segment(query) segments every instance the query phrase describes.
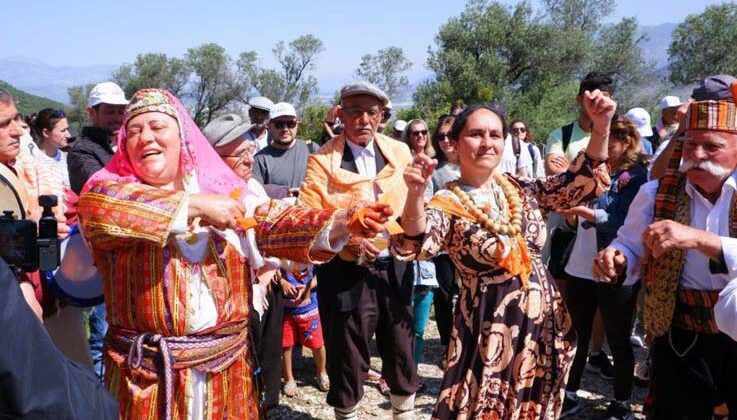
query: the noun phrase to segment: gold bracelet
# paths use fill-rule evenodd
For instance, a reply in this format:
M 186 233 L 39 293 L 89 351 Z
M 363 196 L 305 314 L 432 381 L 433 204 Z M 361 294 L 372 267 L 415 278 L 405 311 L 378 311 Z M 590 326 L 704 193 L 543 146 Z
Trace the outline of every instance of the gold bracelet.
M 404 215 L 402 215 L 402 220 L 406 220 L 407 221 L 412 222 L 425 218 L 425 213 L 421 213 L 421 214 L 415 217 L 411 217 Z

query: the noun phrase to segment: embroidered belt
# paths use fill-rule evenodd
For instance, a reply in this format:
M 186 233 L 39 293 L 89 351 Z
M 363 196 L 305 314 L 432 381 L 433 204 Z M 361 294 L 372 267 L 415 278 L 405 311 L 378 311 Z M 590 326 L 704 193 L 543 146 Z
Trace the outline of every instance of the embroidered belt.
M 118 362 L 125 360 L 129 368 L 145 375 L 163 380 L 165 395 L 165 419 L 172 420 L 173 390 L 174 371 L 192 368 L 204 373 L 217 373 L 222 372 L 241 356 L 248 346 L 248 332 L 246 320 L 221 325 L 188 336 L 165 336 L 157 333 L 133 331 L 110 326 L 105 339 L 107 346 L 115 353 L 113 357 Z
M 719 291 L 709 290 L 679 289 L 677 293 L 674 315 L 672 325 L 674 327 L 697 333 L 715 334 L 719 332 L 715 321 L 713 309 L 719 296 Z

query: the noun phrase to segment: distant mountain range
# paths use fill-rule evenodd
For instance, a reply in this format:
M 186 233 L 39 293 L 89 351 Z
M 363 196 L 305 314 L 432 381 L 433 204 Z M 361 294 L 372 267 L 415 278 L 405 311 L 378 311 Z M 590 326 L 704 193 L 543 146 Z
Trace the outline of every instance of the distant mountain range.
M 13 86 L 1 80 L 0 81 L 0 88 L 4 89 L 12 94 L 14 103 L 19 113 L 25 115 L 33 113 L 45 108 L 62 109 L 68 108 L 67 106 L 59 102 L 44 97 L 33 95 L 24 91 L 20 90 Z
M 52 99 L 66 104 L 70 101 L 66 90 L 72 86 L 90 83 L 96 83 L 111 79 L 111 75 L 122 63 L 117 64 L 86 66 L 53 66 L 38 60 L 26 57 L 8 57 L 0 59 L 0 80 L 4 80 L 17 88 L 32 94 Z M 671 35 L 677 24 L 671 23 L 667 23 L 656 26 L 641 26 L 641 33 L 645 34 L 650 38 L 643 46 L 643 52 L 646 59 L 653 61 L 658 69 L 663 69 L 667 64 L 668 55 L 667 51 L 670 43 Z M 320 87 L 320 96 L 330 100 L 341 85 L 353 78 L 352 73 L 338 73 L 316 73 Z M 432 74 L 425 68 L 425 62 L 415 63 L 408 75 L 411 85 L 408 91 L 413 91 L 417 85 Z

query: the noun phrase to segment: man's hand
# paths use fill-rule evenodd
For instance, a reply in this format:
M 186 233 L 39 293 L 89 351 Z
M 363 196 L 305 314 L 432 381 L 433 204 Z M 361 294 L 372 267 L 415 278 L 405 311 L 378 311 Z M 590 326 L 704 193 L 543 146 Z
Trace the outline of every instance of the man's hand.
M 371 240 L 358 236 L 351 236 L 346 246 L 350 251 L 354 255 L 360 260 L 362 255 L 366 261 L 371 262 L 375 260 L 379 254 L 380 250 L 374 246 Z
M 436 160 L 432 159 L 423 153 L 418 153 L 415 157 L 414 161 L 405 167 L 403 177 L 410 194 L 416 196 L 423 196 L 426 186 L 430 179 L 438 163 Z
M 658 258 L 663 255 L 666 251 L 672 248 L 687 250 L 695 249 L 703 253 L 712 259 L 717 260 L 721 252 L 721 241 L 718 235 L 675 222 L 671 220 L 661 220 L 650 224 L 643 234 L 642 239 L 652 258 Z
M 235 229 L 238 225 L 238 220 L 244 217 L 245 211 L 243 204 L 231 198 L 212 194 L 192 194 L 189 198 L 189 211 L 188 215 L 190 220 L 199 217 L 207 224 L 209 224 L 221 230 L 228 229 Z
M 625 272 L 627 265 L 626 257 L 618 249 L 611 247 L 607 247 L 595 256 L 592 272 L 595 280 L 607 283 L 613 283 L 618 275 L 622 274 Z
M 617 108 L 617 103 L 611 98 L 599 90 L 597 89 L 591 92 L 589 91 L 584 91 L 582 99 L 582 104 L 586 112 L 593 124 L 594 131 L 608 133 L 612 118 Z
M 349 232 L 357 236 L 372 237 L 385 230 L 384 224 L 388 221 L 388 217 L 392 215 L 393 211 L 389 205 L 385 203 L 373 203 L 366 206 L 355 211 L 345 223 Z

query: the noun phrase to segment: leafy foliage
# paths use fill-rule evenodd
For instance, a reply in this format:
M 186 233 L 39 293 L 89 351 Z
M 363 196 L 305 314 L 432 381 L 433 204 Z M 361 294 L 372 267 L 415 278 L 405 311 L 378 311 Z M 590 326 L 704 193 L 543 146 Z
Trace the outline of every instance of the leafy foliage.
M 643 79 L 648 67 L 641 56 L 640 46 L 645 39 L 637 36 L 637 21 L 633 18 L 626 18 L 613 27 L 599 30 L 601 20 L 611 12 L 615 0 L 544 0 L 546 8 L 541 14 L 534 13 L 529 3 L 524 1 L 510 7 L 496 1 L 470 0 L 459 16 L 450 18 L 439 30 L 435 39 L 436 47 L 429 51 L 428 67 L 435 73 L 435 78 L 420 85 L 414 95 L 415 105 L 423 115 L 433 115 L 437 109 L 449 110 L 450 105 L 458 99 L 468 104 L 495 101 L 505 104 L 510 117 L 526 119 L 539 139 L 544 141 L 548 132 L 575 117 L 576 107 L 574 100 L 579 79 L 591 70 L 608 71 L 627 85 Z
M 371 82 L 379 87 L 391 98 L 397 98 L 401 90 L 409 85 L 409 81 L 404 73 L 412 67 L 412 63 L 407 59 L 402 48 L 392 46 L 388 48 L 379 50 L 375 55 L 367 54 L 362 57 L 360 65 L 354 74 L 359 78 Z
M 669 80 L 675 84 L 688 84 L 696 82 L 710 75 L 719 74 L 737 74 L 737 57 L 735 50 L 737 43 L 737 3 L 725 3 L 707 7 L 703 13 L 690 15 L 674 30 L 669 50 Z

